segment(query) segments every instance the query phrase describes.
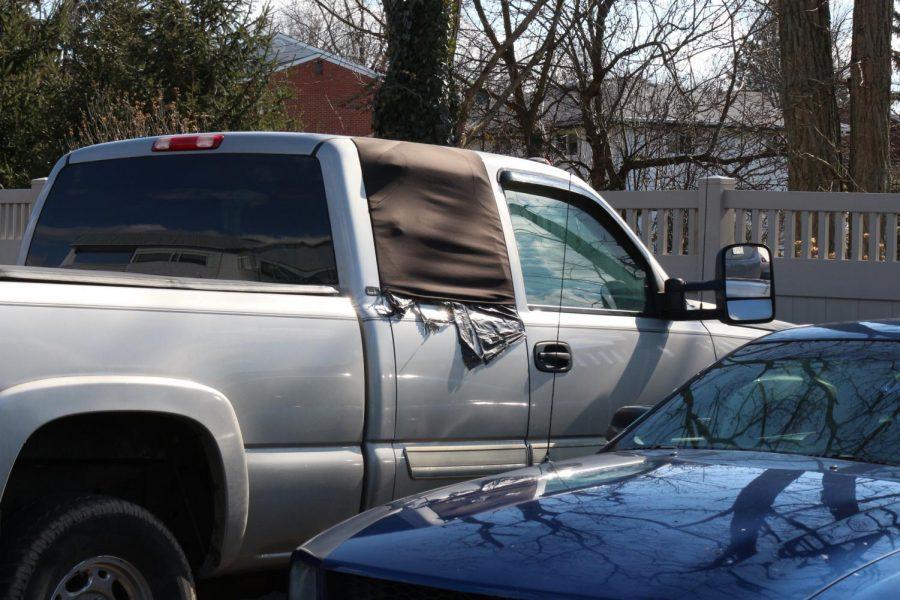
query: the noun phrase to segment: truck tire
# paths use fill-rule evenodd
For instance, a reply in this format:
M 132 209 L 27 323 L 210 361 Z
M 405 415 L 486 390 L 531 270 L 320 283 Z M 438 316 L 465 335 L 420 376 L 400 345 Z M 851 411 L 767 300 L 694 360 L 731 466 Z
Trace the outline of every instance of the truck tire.
M 10 517 L 2 534 L 3 543 L 0 576 L 0 597 L 4 600 L 196 600 L 190 567 L 183 552 L 175 538 L 159 520 L 146 510 L 129 502 L 105 496 L 80 496 L 31 508 Z

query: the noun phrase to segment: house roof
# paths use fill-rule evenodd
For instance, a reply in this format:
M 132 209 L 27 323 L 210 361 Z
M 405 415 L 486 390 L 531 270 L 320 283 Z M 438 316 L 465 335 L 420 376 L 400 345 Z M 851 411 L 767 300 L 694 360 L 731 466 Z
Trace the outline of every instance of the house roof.
M 302 42 L 286 34 L 278 33 L 273 38 L 271 44 L 271 50 L 274 54 L 277 65 L 276 70 L 280 71 L 310 61 L 319 59 L 324 60 L 348 69 L 368 77 L 375 78 L 379 76 L 377 72 L 362 65 Z
M 613 79 L 603 83 L 606 93 L 601 95 L 601 102 L 610 103 L 610 98 L 616 98 L 615 105 L 609 107 L 614 121 L 646 124 L 716 126 L 721 118 L 722 91 L 713 86 L 690 91 L 681 90 L 669 84 L 658 84 L 648 81 L 628 82 L 626 91 L 619 89 L 620 81 Z M 737 90 L 724 120 L 724 125 L 734 127 L 761 126 L 773 128 L 784 127 L 780 110 L 772 104 L 764 93 L 750 90 Z M 548 118 L 558 126 L 575 126 L 581 123 L 582 115 L 574 92 L 558 92 L 548 113 Z

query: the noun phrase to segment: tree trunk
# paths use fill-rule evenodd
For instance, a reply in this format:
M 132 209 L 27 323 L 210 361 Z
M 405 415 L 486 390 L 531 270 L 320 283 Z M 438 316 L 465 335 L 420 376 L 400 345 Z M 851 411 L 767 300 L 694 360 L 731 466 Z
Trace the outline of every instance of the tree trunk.
M 831 49 L 830 13 L 828 0 L 778 0 L 777 5 L 778 13 L 780 54 L 783 76 L 782 86 L 784 126 L 788 147 L 788 172 L 789 186 L 791 190 L 835 191 L 841 188 L 843 169 L 840 145 L 840 127 L 836 96 L 834 67 Z
M 860 191 L 873 192 L 890 192 L 890 106 L 891 62 L 891 2 L 887 0 L 857 0 L 854 5 L 850 89 L 850 168 L 851 184 Z
M 377 136 L 384 138 L 447 145 L 454 144 L 458 100 L 452 72 L 459 6 L 458 0 L 385 0 L 383 4 L 387 42 L 387 71 L 376 93 L 374 104 L 373 128 Z
M 518 116 L 518 122 L 521 128 L 520 134 L 522 135 L 525 146 L 525 157 L 545 157 L 545 146 L 543 133 L 540 129 L 539 124 L 535 117 L 533 110 L 527 109 L 521 112 Z

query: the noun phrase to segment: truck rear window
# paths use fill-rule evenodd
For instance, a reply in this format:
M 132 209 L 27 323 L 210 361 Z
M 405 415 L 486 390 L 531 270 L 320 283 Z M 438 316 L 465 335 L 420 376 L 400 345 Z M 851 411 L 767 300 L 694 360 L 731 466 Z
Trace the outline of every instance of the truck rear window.
M 298 284 L 335 285 L 337 277 L 330 225 L 321 169 L 316 158 L 306 156 L 253 154 L 190 154 L 130 158 L 71 164 L 59 171 L 42 210 L 26 259 L 26 265 L 139 273 L 185 277 Z

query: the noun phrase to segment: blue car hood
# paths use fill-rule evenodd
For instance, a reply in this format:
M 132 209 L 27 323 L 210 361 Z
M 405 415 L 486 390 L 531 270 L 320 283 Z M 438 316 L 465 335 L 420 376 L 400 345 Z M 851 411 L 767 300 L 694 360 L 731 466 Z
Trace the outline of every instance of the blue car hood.
M 299 552 L 326 569 L 429 586 L 518 598 L 671 598 L 698 597 L 759 598 L 808 597 L 841 578 L 900 547 L 900 468 L 761 453 L 704 451 L 604 453 L 581 459 L 552 463 L 442 489 L 394 503 L 358 516 L 308 542 Z

